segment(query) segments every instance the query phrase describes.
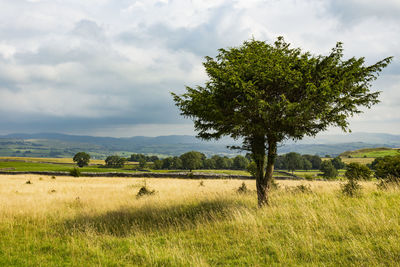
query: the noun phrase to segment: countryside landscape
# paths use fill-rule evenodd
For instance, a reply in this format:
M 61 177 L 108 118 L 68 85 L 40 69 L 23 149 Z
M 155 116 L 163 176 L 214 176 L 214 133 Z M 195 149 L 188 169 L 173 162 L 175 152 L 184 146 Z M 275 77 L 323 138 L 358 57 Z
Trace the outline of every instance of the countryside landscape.
M 400 266 L 400 82 L 400 22 L 398 1 L 357 1 L 233 0 L 203 1 L 165 0 L 89 1 L 7 0 L 0 4 L 0 266 Z

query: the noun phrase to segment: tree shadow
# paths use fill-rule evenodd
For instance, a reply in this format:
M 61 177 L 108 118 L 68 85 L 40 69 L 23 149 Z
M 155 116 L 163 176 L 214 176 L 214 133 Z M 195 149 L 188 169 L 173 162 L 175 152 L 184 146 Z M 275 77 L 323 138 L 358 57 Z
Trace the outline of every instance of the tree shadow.
M 193 203 L 174 205 L 163 207 L 152 206 L 134 207 L 123 207 L 117 210 L 107 212 L 99 215 L 83 214 L 63 222 L 63 229 L 72 232 L 93 232 L 118 236 L 126 236 L 139 231 L 146 232 L 174 229 L 189 229 L 194 227 L 199 224 L 210 223 L 223 219 L 229 218 L 233 211 L 245 207 L 245 203 L 239 201 L 224 199 L 217 199 L 213 200 L 206 200 Z

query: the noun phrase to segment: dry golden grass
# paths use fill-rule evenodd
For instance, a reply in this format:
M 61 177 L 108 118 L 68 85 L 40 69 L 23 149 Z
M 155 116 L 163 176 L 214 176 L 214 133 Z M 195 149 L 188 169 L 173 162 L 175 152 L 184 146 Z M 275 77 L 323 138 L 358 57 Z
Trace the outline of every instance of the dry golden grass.
M 272 206 L 262 209 L 256 209 L 255 181 L 249 180 L 203 180 L 201 185 L 201 180 L 125 178 L 89 178 L 55 177 L 32 175 L 0 175 L 0 266 L 16 265 L 33 266 L 56 266 L 60 265 L 85 266 L 203 266 L 225 265 L 254 266 L 279 265 L 285 266 L 296 265 L 352 266 L 359 265 L 391 265 L 400 259 L 399 192 L 378 192 L 373 182 L 363 182 L 363 195 L 358 198 L 348 198 L 340 194 L 340 181 L 277 181 L 281 188 L 271 193 Z M 136 194 L 145 183 L 148 188 L 156 190 L 156 195 L 137 198 Z M 247 194 L 237 194 L 236 190 L 244 182 L 251 192 Z M 298 185 L 310 186 L 312 193 L 295 190 Z
M 365 164 L 363 165 L 369 164 L 375 160 L 375 158 L 355 158 L 357 157 L 351 158 L 347 158 L 343 157 L 341 158 L 343 162 L 347 164 L 357 162 L 355 163 Z

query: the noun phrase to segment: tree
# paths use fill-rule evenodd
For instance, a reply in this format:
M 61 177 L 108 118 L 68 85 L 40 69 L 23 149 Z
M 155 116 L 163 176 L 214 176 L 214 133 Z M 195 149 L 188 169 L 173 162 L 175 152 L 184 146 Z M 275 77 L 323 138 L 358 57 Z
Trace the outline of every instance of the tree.
M 303 169 L 307 171 L 311 169 L 312 169 L 312 163 L 308 160 L 304 158 L 303 159 Z
M 321 163 L 321 169 L 319 169 L 323 172 L 322 176 L 326 178 L 332 179 L 337 177 L 338 172 L 333 165 L 331 161 L 327 160 L 326 160 Z
M 234 158 L 233 159 L 233 166 L 232 164 L 233 169 L 240 170 L 245 170 L 247 166 L 249 163 L 247 159 L 243 156 L 239 155 Z
M 311 162 L 312 166 L 312 170 L 313 169 L 319 170 L 320 168 L 320 166 L 322 162 L 321 158 L 317 155 L 303 155 L 303 158 L 306 159 Z
M 143 159 L 140 159 L 139 163 L 139 167 L 142 169 L 146 167 L 147 163 L 146 159 L 145 158 L 141 158 Z
M 106 165 L 107 167 L 114 168 L 121 168 L 123 167 L 125 163 L 125 159 L 117 155 L 111 155 L 113 156 L 109 156 L 105 159 Z
M 183 168 L 192 171 L 192 170 L 201 168 L 203 165 L 203 160 L 205 159 L 205 155 L 199 152 L 195 151 L 191 151 L 181 155 L 180 158 L 181 159 Z
M 175 102 L 183 116 L 193 119 L 198 136 L 203 139 L 217 139 L 227 135 L 235 139 L 242 138 L 243 144 L 240 149 L 250 151 L 257 166 L 256 183 L 259 207 L 268 204 L 268 192 L 271 186 L 275 159 L 277 155 L 277 144 L 287 139 L 299 140 L 306 136 L 315 136 L 318 132 L 326 130 L 330 126 L 339 126 L 345 131 L 349 130 L 348 117 L 361 112 L 360 107 L 370 107 L 378 102 L 379 92 L 370 92 L 371 82 L 377 78 L 379 72 L 390 63 L 391 57 L 382 60 L 373 65 L 366 66 L 363 58 L 351 58 L 343 61 L 342 43 L 338 43 L 327 56 L 315 55 L 308 52 L 302 52 L 300 48 L 293 48 L 279 36 L 273 45 L 254 40 L 245 41 L 242 46 L 225 49 L 220 49 L 216 58 L 207 57 L 203 64 L 209 79 L 204 86 L 186 87 L 187 92 L 181 95 L 172 93 Z M 265 154 L 267 153 L 267 165 L 264 171 Z
M 303 167 L 303 159 L 300 154 L 299 154 L 295 152 L 290 152 L 285 155 L 285 158 L 287 162 L 287 167 L 288 171 L 292 171 L 292 174 L 295 170 L 299 169 L 302 169 Z
M 368 167 L 359 163 L 351 163 L 347 165 L 346 169 L 345 176 L 348 180 L 347 184 L 342 185 L 342 191 L 344 194 L 352 197 L 358 195 L 360 192 L 362 187 L 361 186 L 358 182 L 360 180 L 369 180 L 371 177 L 372 172 L 371 171 Z
M 346 164 L 342 161 L 340 157 L 335 157 L 335 158 L 331 160 L 331 161 L 333 165 L 337 170 L 342 169 L 344 169 L 346 166 Z
M 388 156 L 377 158 L 371 163 L 371 168 L 375 171 L 375 175 L 377 178 L 384 179 L 391 177 L 393 177 L 400 178 L 400 155 L 395 155 L 397 156 Z
M 345 175 L 345 177 L 349 179 L 350 180 L 356 180 L 354 181 L 361 180 L 370 180 L 372 172 L 371 171 L 368 167 L 359 163 L 354 162 L 347 165 Z
M 90 161 L 90 155 L 85 152 L 79 152 L 75 154 L 73 158 L 73 161 L 76 162 L 79 167 L 81 167 L 88 166 L 88 165 Z

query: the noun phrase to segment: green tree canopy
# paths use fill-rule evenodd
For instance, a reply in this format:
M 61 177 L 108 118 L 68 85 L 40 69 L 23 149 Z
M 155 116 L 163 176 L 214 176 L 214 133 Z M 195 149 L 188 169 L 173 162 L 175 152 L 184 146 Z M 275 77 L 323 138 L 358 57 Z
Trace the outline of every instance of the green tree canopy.
M 371 178 L 372 171 L 366 166 L 359 163 L 353 162 L 354 163 L 349 163 L 346 168 L 345 177 L 349 179 L 350 180 L 370 180 Z
M 125 159 L 117 155 L 111 155 L 113 156 L 109 156 L 105 159 L 106 165 L 107 167 L 114 168 L 121 168 L 123 167 L 125 163 Z
M 88 153 L 84 152 L 79 152 L 75 154 L 73 158 L 73 161 L 77 163 L 78 166 L 81 167 L 88 166 L 88 165 L 90 161 L 90 155 Z
M 204 86 L 186 87 L 187 92 L 182 95 L 172 94 L 175 102 L 184 116 L 192 118 L 199 137 L 205 139 L 216 139 L 227 135 L 235 139 L 241 138 L 243 142 L 241 149 L 251 151 L 257 167 L 256 182 L 259 207 L 268 203 L 268 191 L 271 186 L 274 164 L 278 143 L 286 139 L 300 139 L 306 136 L 313 136 L 331 126 L 338 126 L 345 131 L 349 129 L 348 117 L 361 112 L 360 107 L 370 107 L 378 102 L 379 92 L 370 92 L 371 82 L 377 78 L 379 72 L 390 63 L 391 57 L 382 60 L 373 65 L 367 66 L 363 57 L 344 60 L 342 44 L 338 43 L 328 55 L 315 55 L 290 46 L 280 36 L 273 45 L 260 41 L 254 40 L 245 41 L 242 46 L 225 49 L 219 49 L 219 53 L 215 58 L 207 57 L 204 66 L 209 79 L 205 82 Z M 264 171 L 265 153 L 267 152 L 267 167 Z
M 180 158 L 182 162 L 182 167 L 191 171 L 195 169 L 199 169 L 199 168 L 203 167 L 203 162 L 205 159 L 205 155 L 199 152 L 195 151 L 189 151 L 191 152 L 187 152 L 181 155 Z
M 338 172 L 334 166 L 333 165 L 331 161 L 327 160 L 326 160 L 321 163 L 321 167 L 320 169 L 322 172 L 322 176 L 326 178 L 332 179 L 337 177 L 338 173 Z

